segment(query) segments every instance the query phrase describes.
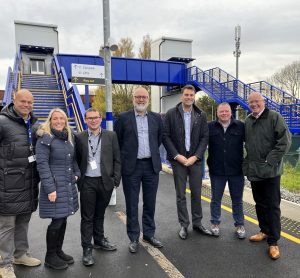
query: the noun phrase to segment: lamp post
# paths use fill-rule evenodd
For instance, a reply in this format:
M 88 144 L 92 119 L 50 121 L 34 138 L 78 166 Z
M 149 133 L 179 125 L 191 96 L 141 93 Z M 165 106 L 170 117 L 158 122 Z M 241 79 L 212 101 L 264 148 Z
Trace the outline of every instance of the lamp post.
M 103 19 L 104 43 L 103 50 L 104 58 L 105 76 L 106 108 L 106 129 L 113 131 L 113 124 L 112 103 L 112 88 L 111 65 L 111 51 L 116 51 L 119 47 L 111 42 L 110 33 L 110 19 L 109 0 L 103 0 Z M 109 205 L 116 205 L 116 189 L 114 188 L 110 201 Z
M 113 130 L 113 124 L 112 103 L 112 88 L 111 65 L 111 51 L 115 51 L 119 48 L 116 44 L 112 44 L 111 42 L 110 33 L 110 19 L 109 0 L 103 0 L 103 19 L 104 43 L 103 50 L 104 58 L 105 76 L 106 108 L 106 129 L 109 130 Z
M 234 57 L 236 57 L 236 79 L 238 79 L 238 72 L 239 74 L 238 65 L 238 60 L 241 54 L 240 47 L 241 31 L 241 26 L 239 25 L 238 24 L 235 28 L 235 38 L 236 44 L 235 42 L 236 49 L 233 53 Z

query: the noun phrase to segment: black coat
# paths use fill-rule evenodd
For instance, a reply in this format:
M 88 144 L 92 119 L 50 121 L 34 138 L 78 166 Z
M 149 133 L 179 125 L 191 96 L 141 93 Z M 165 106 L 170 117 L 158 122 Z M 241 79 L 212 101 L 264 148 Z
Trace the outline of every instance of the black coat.
M 37 168 L 39 172 L 41 180 L 40 199 L 39 210 L 41 218 L 62 218 L 74 214 L 78 209 L 78 198 L 75 175 L 76 176 L 80 177 L 80 171 L 74 156 L 74 146 L 69 142 L 52 135 L 46 134 L 39 138 L 36 147 L 36 152 Z M 55 202 L 50 202 L 48 198 L 48 194 L 54 192 L 55 190 L 57 194 L 57 198 Z
M 14 111 L 12 102 L 0 112 L 0 215 L 17 215 L 25 213 L 30 213 L 36 210 L 38 202 L 38 185 L 39 179 L 35 162 L 29 163 L 28 157 L 32 155 L 29 146 L 28 131 L 27 126 L 23 119 Z M 30 113 L 30 119 L 33 141 L 33 152 L 36 141 L 35 132 L 38 126 L 36 118 Z
M 221 124 L 217 121 L 213 121 L 208 124 L 209 129 L 209 133 L 208 156 L 207 163 L 209 168 L 209 172 L 211 175 L 222 176 L 233 176 L 242 175 L 243 151 L 243 146 L 245 139 L 245 129 L 244 124 L 240 121 L 232 119 L 230 124 L 227 129 L 225 134 L 223 128 Z
M 121 113 L 115 124 L 115 130 L 117 134 L 120 148 L 121 152 L 122 170 L 122 174 L 127 175 L 131 175 L 135 170 L 138 152 L 138 136 L 136 120 L 134 111 L 133 109 L 128 111 Z M 149 136 L 149 144 L 153 169 L 156 174 L 160 173 L 161 167 L 161 161 L 160 156 L 159 147 L 162 141 L 163 129 L 162 121 L 160 115 L 156 113 L 148 111 L 147 113 Z
M 121 167 L 120 152 L 117 137 L 115 132 L 110 131 L 102 129 L 101 142 L 101 161 L 100 163 L 102 180 L 105 188 L 108 191 L 113 190 L 114 186 L 118 187 L 121 179 Z M 88 131 L 84 131 L 80 133 L 75 135 L 76 145 L 76 154 L 77 159 L 80 169 L 82 175 L 78 182 L 79 191 L 84 185 L 84 179 L 87 168 L 89 147 L 88 144 Z
M 166 113 L 164 123 L 164 132 L 163 143 L 167 151 L 169 161 L 172 161 L 178 154 L 186 156 L 185 139 L 184 117 L 183 112 L 182 105 L 180 102 L 176 107 L 172 108 Z M 203 156 L 207 146 L 208 140 L 208 128 L 207 123 L 206 114 L 195 105 L 193 105 L 191 124 L 190 147 L 190 156 L 197 156 L 200 161 Z

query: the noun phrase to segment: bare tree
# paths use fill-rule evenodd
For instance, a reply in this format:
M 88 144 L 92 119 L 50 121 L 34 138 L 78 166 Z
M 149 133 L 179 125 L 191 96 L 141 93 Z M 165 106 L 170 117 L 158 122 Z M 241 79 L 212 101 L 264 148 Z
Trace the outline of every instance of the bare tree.
M 143 41 L 139 49 L 139 58 L 146 59 L 150 59 L 151 57 L 151 44 L 152 40 L 148 34 L 147 35 L 143 37 Z
M 296 61 L 291 64 L 287 65 L 277 72 L 273 74 L 269 80 L 268 81 L 281 89 L 286 91 L 293 95 L 294 96 L 299 98 L 300 97 L 299 86 L 299 82 L 300 82 L 297 77 L 297 71 L 300 71 L 300 61 Z

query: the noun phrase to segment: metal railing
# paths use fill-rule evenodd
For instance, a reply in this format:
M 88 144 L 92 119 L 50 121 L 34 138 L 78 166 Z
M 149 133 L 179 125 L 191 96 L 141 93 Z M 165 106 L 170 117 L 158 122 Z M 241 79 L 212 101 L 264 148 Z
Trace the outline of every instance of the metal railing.
M 76 85 L 75 85 L 71 87 L 68 80 L 64 67 L 60 67 L 59 63 L 56 56 L 54 56 L 53 63 L 53 70 L 61 90 L 63 94 L 68 116 L 75 119 L 76 126 L 78 131 L 83 131 L 86 127 L 86 125 L 84 121 L 84 106 L 81 99 Z

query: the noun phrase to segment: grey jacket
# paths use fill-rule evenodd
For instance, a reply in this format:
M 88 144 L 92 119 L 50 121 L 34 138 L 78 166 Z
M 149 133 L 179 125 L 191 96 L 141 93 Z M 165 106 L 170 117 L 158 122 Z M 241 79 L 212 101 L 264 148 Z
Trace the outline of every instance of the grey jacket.
M 258 119 L 257 119 L 250 114 L 245 121 L 245 133 L 246 139 L 245 146 L 247 154 L 244 160 L 243 169 L 244 175 L 251 181 L 257 181 L 278 176 L 283 173 L 283 157 L 290 147 L 291 141 L 291 136 L 287 126 L 282 116 L 278 113 L 272 110 L 266 108 Z

